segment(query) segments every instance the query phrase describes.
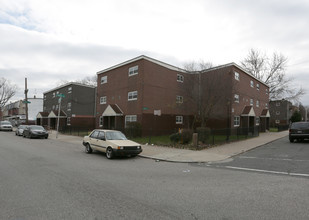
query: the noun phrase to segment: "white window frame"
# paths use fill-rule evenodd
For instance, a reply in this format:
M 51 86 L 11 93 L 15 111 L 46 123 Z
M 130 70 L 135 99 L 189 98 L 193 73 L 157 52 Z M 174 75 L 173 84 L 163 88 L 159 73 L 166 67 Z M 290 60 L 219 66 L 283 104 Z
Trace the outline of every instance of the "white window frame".
M 135 75 L 139 74 L 138 73 L 138 65 L 132 67 L 130 67 L 128 73 L 129 77 Z
M 52 97 L 53 98 L 55 98 L 55 92 L 53 92 Z
M 101 84 L 103 84 L 107 83 L 107 76 L 102 76 L 101 79 Z
M 256 107 L 259 107 L 260 103 L 259 104 L 259 100 L 256 100 Z
M 100 98 L 100 104 L 106 104 L 107 102 L 107 97 L 105 96 L 101 97 Z
M 179 104 L 183 103 L 183 96 L 181 96 L 177 95 L 176 98 L 176 103 L 180 103 Z
M 68 93 L 72 93 L 72 87 L 68 87 Z
M 235 80 L 238 80 L 239 82 L 240 78 L 240 74 L 237 72 L 235 72 Z
M 99 127 L 103 127 L 103 116 L 100 116 L 99 119 Z
M 256 117 L 256 125 L 260 125 L 260 118 L 258 117 Z
M 180 74 L 177 74 L 177 82 L 179 82 L 183 83 L 184 81 L 184 76 Z
M 67 125 L 71 125 L 71 117 L 67 117 Z
M 72 106 L 71 102 L 68 102 L 67 107 L 67 111 L 71 111 L 71 106 Z
M 253 89 L 254 87 L 254 83 L 252 79 L 250 82 L 250 85 Z
M 254 102 L 253 99 L 250 99 L 250 106 L 253 106 Z
M 234 102 L 239 103 L 239 96 L 240 95 L 236 94 L 234 96 Z
M 137 122 L 137 115 L 126 115 L 125 118 L 125 127 L 127 127 L 127 123 L 133 122 Z
M 260 91 L 260 85 L 257 83 L 256 87 L 258 91 L 259 89 Z
M 275 120 L 276 125 L 277 124 L 280 124 L 280 120 Z
M 183 124 L 183 116 L 176 116 L 176 124 Z
M 132 101 L 137 100 L 138 96 L 138 91 L 130 91 L 132 92 L 128 92 L 128 101 Z
M 234 127 L 239 127 L 240 125 L 240 116 L 234 116 Z

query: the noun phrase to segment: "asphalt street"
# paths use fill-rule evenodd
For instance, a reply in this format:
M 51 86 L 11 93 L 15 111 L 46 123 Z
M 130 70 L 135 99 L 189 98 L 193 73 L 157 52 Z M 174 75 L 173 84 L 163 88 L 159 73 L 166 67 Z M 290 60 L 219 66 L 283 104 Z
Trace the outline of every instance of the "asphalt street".
M 240 172 L 236 170 L 203 166 L 196 166 L 186 163 L 157 162 L 151 159 L 139 158 L 120 158 L 108 161 L 103 153 L 85 154 L 83 146 L 49 139 L 27 139 L 15 136 L 13 132 L 0 132 L 0 219 L 19 220 L 52 219 L 218 219 L 222 220 L 239 219 L 308 219 L 309 213 L 309 183 L 308 178 L 255 172 Z
M 280 139 L 249 151 L 234 157 L 222 163 L 213 163 L 214 166 L 219 167 L 238 170 L 257 172 L 261 172 L 273 174 L 287 175 L 303 177 L 309 177 L 309 141 L 298 142 L 290 143 L 288 137 L 285 137 Z

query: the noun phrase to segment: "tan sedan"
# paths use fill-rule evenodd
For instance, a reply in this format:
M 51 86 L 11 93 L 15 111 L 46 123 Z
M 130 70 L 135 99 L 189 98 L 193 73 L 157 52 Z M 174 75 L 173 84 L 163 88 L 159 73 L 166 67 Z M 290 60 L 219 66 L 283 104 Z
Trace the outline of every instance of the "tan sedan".
M 86 153 L 91 153 L 95 150 L 100 151 L 106 153 L 106 158 L 111 159 L 116 156 L 135 156 L 142 152 L 141 145 L 135 142 L 128 140 L 122 132 L 113 130 L 108 130 L 96 129 L 91 132 L 89 136 L 85 136 L 83 139 L 83 144 L 85 148 Z

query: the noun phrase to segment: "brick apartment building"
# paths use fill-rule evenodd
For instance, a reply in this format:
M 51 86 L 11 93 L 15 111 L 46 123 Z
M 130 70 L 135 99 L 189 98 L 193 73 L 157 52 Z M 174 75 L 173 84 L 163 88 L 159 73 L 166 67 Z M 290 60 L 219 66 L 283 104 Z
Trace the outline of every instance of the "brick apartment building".
M 158 134 L 170 133 L 180 128 L 190 128 L 202 125 L 200 118 L 204 118 L 207 127 L 216 128 L 230 128 L 259 126 L 262 132 L 269 128 L 269 116 L 268 106 L 269 98 L 267 85 L 253 77 L 235 63 L 224 65 L 198 72 L 188 72 L 182 69 L 165 63 L 146 56 L 140 56 L 98 72 L 97 96 L 96 105 L 96 127 L 123 130 L 129 122 L 137 122 L 141 124 L 144 135 L 149 133 Z
M 37 124 L 41 125 L 46 126 L 52 129 L 55 129 L 57 125 L 58 112 L 59 108 L 59 99 L 62 95 L 61 101 L 59 126 L 62 127 L 68 126 L 72 127 L 89 128 L 91 129 L 95 127 L 95 96 L 96 88 L 93 86 L 85 85 L 77 83 L 71 82 L 66 84 L 48 91 L 44 93 L 43 102 L 43 112 L 39 112 L 37 115 Z
M 290 123 L 290 119 L 294 112 L 298 110 L 298 107 L 294 106 L 290 101 L 283 99 L 281 100 L 271 100 L 270 103 L 270 112 L 271 118 L 270 125 L 273 127 L 275 127 L 279 125 L 289 125 Z

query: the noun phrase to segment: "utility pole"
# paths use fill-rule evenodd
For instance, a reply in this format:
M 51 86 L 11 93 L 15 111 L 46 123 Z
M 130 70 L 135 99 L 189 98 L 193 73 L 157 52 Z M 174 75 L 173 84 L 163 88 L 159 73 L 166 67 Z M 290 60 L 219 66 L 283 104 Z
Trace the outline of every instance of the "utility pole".
M 59 98 L 58 103 L 59 101 L 58 113 L 57 128 L 56 138 L 58 138 L 59 124 L 60 118 L 61 104 L 62 97 L 63 98 L 66 96 L 63 94 L 59 94 L 57 95 Z
M 27 78 L 25 78 L 25 92 L 24 90 L 25 96 L 25 103 L 24 101 L 25 105 L 26 117 L 26 124 L 28 124 L 28 100 L 27 95 L 28 91 L 27 86 Z

